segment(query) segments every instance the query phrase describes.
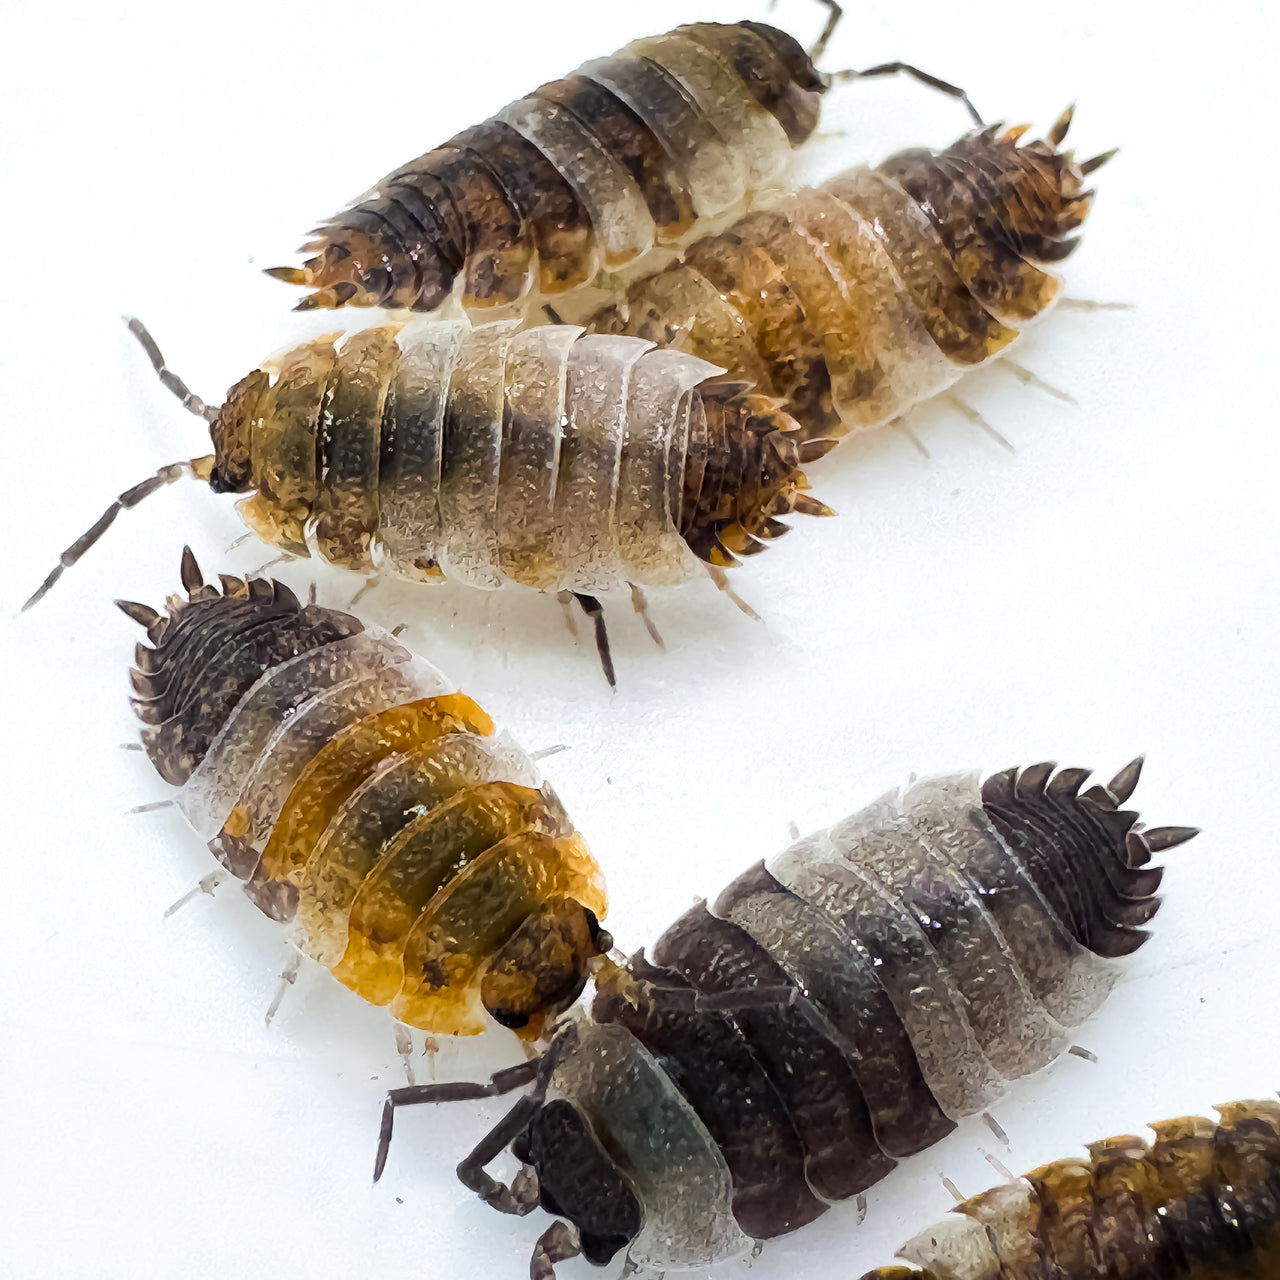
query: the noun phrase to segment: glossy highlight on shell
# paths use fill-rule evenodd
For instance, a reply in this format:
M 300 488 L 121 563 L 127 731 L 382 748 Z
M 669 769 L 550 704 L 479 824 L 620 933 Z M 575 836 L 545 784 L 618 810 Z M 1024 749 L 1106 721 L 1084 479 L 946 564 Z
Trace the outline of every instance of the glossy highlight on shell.
M 387 175 L 353 206 L 323 223 L 302 250 L 315 253 L 301 268 L 272 268 L 268 275 L 313 289 L 298 309 L 348 305 L 433 310 L 455 294 L 468 309 L 516 303 L 531 292 L 556 296 L 644 257 L 653 247 L 679 243 L 718 215 L 731 214 L 763 189 L 784 182 L 792 149 L 812 135 L 827 82 L 790 35 L 760 22 L 690 24 L 658 36 L 634 41 L 610 57 L 591 61 Z
M 408 1025 L 439 1034 L 475 1034 L 494 1020 L 536 1038 L 547 1015 L 577 999 L 593 959 L 612 945 L 597 923 L 606 907 L 602 876 L 581 838 L 527 755 L 434 668 L 349 614 L 301 602 L 275 580 L 221 577 L 221 589 L 205 583 L 189 550 L 181 567 L 186 596 L 171 596 L 165 613 L 125 601 L 122 609 L 147 629 L 148 644 L 138 646 L 132 678 L 144 749 L 163 778 L 181 789 L 177 802 L 193 828 L 261 910 L 285 925 L 294 944 L 355 992 Z
M 1068 111 L 1043 139 L 1022 144 L 1023 129 L 992 126 L 937 152 L 918 149 L 897 153 L 875 167 L 859 166 L 749 213 L 729 228 L 685 247 L 679 262 L 628 285 L 624 297 L 587 322 L 594 331 L 635 334 L 707 359 L 780 401 L 809 440 L 885 424 L 1007 349 L 1024 325 L 1043 313 L 1058 297 L 1061 281 L 1047 268 L 1069 256 L 1093 199 L 1083 180 L 1109 158 L 1107 154 L 1082 162 L 1060 149 L 1072 117 Z
M 1180 1277 L 1184 1280 L 1268 1280 L 1280 1274 L 1280 1103 L 1265 1100 L 1232 1102 L 1217 1108 L 1218 1121 L 1190 1115 L 1152 1124 L 1154 1143 L 1135 1135 L 1120 1135 L 1088 1145 L 1089 1159 L 1069 1158 L 1055 1161 L 960 1203 L 949 1217 L 909 1241 L 897 1255 L 910 1265 L 880 1268 L 866 1273 L 861 1280 L 993 1280 L 1032 1275 L 1072 1280 L 1127 1276 Z
M 505 1212 L 527 1212 L 539 1204 L 559 1219 L 540 1239 L 530 1274 L 548 1277 L 555 1261 L 579 1253 L 598 1263 L 624 1251 L 629 1264 L 658 1271 L 696 1268 L 749 1254 L 755 1243 L 796 1229 L 887 1175 L 896 1162 L 946 1137 L 960 1117 L 982 1111 L 1013 1081 L 1043 1068 L 1070 1047 L 1070 1029 L 1098 1009 L 1120 974 L 1121 959 L 1145 942 L 1162 873 L 1149 858 L 1194 836 L 1192 827 L 1145 828 L 1125 805 L 1139 778 L 1139 759 L 1106 784 L 1081 789 L 1089 771 L 1042 764 L 990 776 L 965 773 L 917 782 L 745 872 L 710 905 L 699 903 L 662 934 L 651 950 L 599 971 L 589 1015 L 564 1020 L 540 1061 L 463 1096 L 455 1086 L 396 1089 L 388 1100 L 377 1172 L 383 1168 L 396 1105 L 503 1093 L 522 1083 L 534 1087 L 458 1171 L 464 1182 Z M 508 1188 L 482 1168 L 508 1142 L 525 1167 Z

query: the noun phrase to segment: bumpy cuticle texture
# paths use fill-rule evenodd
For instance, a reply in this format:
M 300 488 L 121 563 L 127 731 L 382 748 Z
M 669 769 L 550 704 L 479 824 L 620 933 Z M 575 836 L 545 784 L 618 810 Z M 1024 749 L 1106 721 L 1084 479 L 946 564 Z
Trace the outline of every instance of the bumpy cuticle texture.
M 697 23 L 639 41 L 542 88 L 386 176 L 355 205 L 325 222 L 302 250 L 316 253 L 300 268 L 273 268 L 269 275 L 313 288 L 299 309 L 349 305 L 433 310 L 458 290 L 465 307 L 482 308 L 514 303 L 532 292 L 556 296 L 643 257 L 652 247 L 678 243 L 708 220 L 745 205 L 759 190 L 783 181 L 792 149 L 811 136 L 826 82 L 791 36 L 763 23 Z
M 700 1267 L 749 1253 L 755 1242 L 794 1230 L 883 1177 L 895 1163 L 946 1136 L 960 1117 L 985 1110 L 1012 1081 L 1044 1067 L 1070 1047 L 1070 1029 L 1098 1009 L 1119 974 L 1119 959 L 1144 942 L 1161 874 L 1148 859 L 1196 834 L 1192 828 L 1145 829 L 1124 805 L 1138 780 L 1139 760 L 1106 784 L 1080 789 L 1089 771 L 1042 765 L 995 774 L 982 784 L 974 773 L 929 779 L 892 794 L 738 877 L 711 905 L 696 904 L 643 953 L 598 975 L 591 1017 L 566 1022 L 550 1046 L 535 1096 L 542 1107 L 515 1148 L 543 1189 L 542 1204 L 572 1224 L 581 1250 L 595 1261 L 624 1249 L 632 1264 L 656 1270 Z M 604 1170 L 591 1185 L 628 1189 L 590 1195 L 576 1174 L 588 1158 Z M 619 1221 L 635 1221 L 624 1239 Z
M 1273 1100 L 1233 1102 L 1217 1108 L 1218 1120 L 1187 1116 L 1153 1124 L 1155 1142 L 1128 1134 L 1089 1144 L 1089 1159 L 1063 1158 L 962 1202 L 949 1217 L 912 1239 L 898 1253 L 910 1266 L 885 1267 L 866 1273 L 861 1280 L 1006 1280 L 1010 1277 L 1051 1275 L 1066 1280 L 1091 1280 L 1095 1277 L 1179 1277 L 1183 1280 L 1268 1280 L 1280 1274 L 1280 1106 Z
M 719 369 L 701 359 L 632 337 L 588 334 L 570 325 L 521 330 L 515 320 L 472 328 L 468 323 L 426 319 L 357 331 L 336 347 L 331 335 L 292 348 L 233 387 L 213 424 L 215 488 L 254 492 L 239 503 L 246 524 L 271 544 L 367 574 L 384 565 L 415 581 L 453 579 L 487 589 L 512 581 L 538 589 L 589 592 L 684 581 L 704 563 L 723 568 L 788 530 L 780 515 L 829 513 L 810 494 L 801 465 L 825 452 L 826 443 L 797 443 L 794 424 L 776 401 L 740 383 L 718 379 Z
M 354 991 L 409 1025 L 444 1034 L 474 1034 L 494 1020 L 536 1038 L 547 1016 L 576 1000 L 606 937 L 597 926 L 605 907 L 603 880 L 581 837 L 523 750 L 495 731 L 487 714 L 430 666 L 348 614 L 300 602 L 282 583 L 222 577 L 221 588 L 205 584 L 189 550 L 181 572 L 187 596 L 171 596 L 165 614 L 126 601 L 121 608 L 147 628 L 149 645 L 138 645 L 133 681 L 144 747 L 164 780 L 182 788 L 178 803 L 195 829 L 263 911 L 287 925 L 292 941 Z
M 943 151 L 911 150 L 893 155 L 877 167 L 859 166 L 751 212 L 724 231 L 692 243 L 668 268 L 630 283 L 623 298 L 587 321 L 593 331 L 639 335 L 707 359 L 777 399 L 801 426 L 801 439 L 829 438 L 885 424 L 1006 349 L 1023 325 L 1045 311 L 1058 295 L 1061 281 L 1044 267 L 1068 256 L 1093 199 L 1082 180 L 1108 157 L 1082 162 L 1058 148 L 1071 120 L 1068 112 L 1043 139 L 1020 145 L 1023 130 L 995 127 L 964 137 Z

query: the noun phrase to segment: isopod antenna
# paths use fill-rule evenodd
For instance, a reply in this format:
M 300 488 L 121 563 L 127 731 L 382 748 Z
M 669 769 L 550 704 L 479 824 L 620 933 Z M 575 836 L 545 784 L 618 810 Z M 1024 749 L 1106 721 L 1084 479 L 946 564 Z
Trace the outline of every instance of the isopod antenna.
M 212 476 L 216 455 L 211 454 L 162 466 L 156 473 L 121 493 L 92 526 L 61 553 L 57 564 L 34 593 L 23 603 L 21 611 L 26 612 L 41 600 L 57 582 L 65 570 L 75 564 L 105 533 L 121 512 L 132 508 L 157 491 L 187 476 L 209 482 Z M 149 332 L 138 318 L 126 317 L 128 329 L 139 341 L 161 381 L 181 402 L 187 410 L 211 424 L 218 418 L 218 408 L 208 405 L 188 388 L 183 380 L 168 367 L 160 350 Z

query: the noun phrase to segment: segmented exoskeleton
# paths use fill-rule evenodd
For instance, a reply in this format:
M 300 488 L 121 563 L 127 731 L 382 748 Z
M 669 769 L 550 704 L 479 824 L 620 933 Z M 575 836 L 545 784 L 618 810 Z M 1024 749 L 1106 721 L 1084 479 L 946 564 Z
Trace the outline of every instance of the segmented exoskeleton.
M 166 614 L 129 601 L 119 607 L 146 628 L 150 645 L 138 645 L 132 679 L 144 748 L 164 780 L 181 788 L 178 805 L 217 858 L 268 916 L 286 923 L 296 948 L 325 966 L 344 984 L 409 1026 L 444 1034 L 474 1034 L 494 1020 L 534 1038 L 548 1013 L 568 1006 L 583 989 L 590 960 L 613 945 L 597 923 L 606 905 L 602 878 L 584 843 L 527 755 L 435 669 L 350 614 L 299 602 L 285 584 L 221 576 L 222 590 L 205 584 L 189 549 L 180 574 L 188 597 L 170 596 Z
M 1023 1275 L 1052 1276 L 1065 1280 L 1093 1280 L 1097 1277 L 1178 1277 L 1182 1280 L 1271 1280 L 1280 1274 L 1280 1106 L 1273 1100 L 1233 1102 L 1216 1108 L 1218 1121 L 1191 1115 L 1150 1125 L 1156 1142 L 1126 1134 L 1089 1144 L 1089 1160 L 1067 1157 L 959 1203 L 952 1215 L 909 1241 L 897 1255 L 913 1265 L 882 1268 L 866 1273 L 861 1280 L 998 1280 Z
M 808 53 L 787 33 L 760 22 L 696 23 L 631 43 L 610 57 L 591 61 L 387 175 L 354 205 L 324 222 L 300 251 L 315 253 L 301 268 L 269 268 L 267 275 L 316 290 L 297 304 L 300 310 L 348 305 L 433 310 L 455 295 L 465 308 L 490 308 L 513 304 L 531 295 L 561 297 L 598 276 L 641 265 L 651 249 L 670 250 L 753 205 L 764 193 L 787 187 L 792 151 L 810 139 L 818 122 L 821 96 L 835 80 L 904 73 L 963 102 L 976 123 L 982 122 L 962 89 L 899 61 L 828 77 L 814 67 L 842 14 L 834 0 L 819 0 L 830 13 L 824 31 Z
M 792 150 L 816 129 L 820 97 L 829 83 L 794 39 L 774 26 L 744 21 L 736 24 L 697 23 L 632 43 L 611 57 L 592 61 L 386 176 L 355 205 L 324 223 L 303 250 L 317 252 L 302 268 L 272 268 L 267 274 L 316 289 L 299 304 L 300 309 L 354 305 L 433 310 L 459 289 L 463 306 L 488 307 L 516 302 L 531 291 L 559 295 L 591 280 L 601 268 L 615 270 L 644 256 L 653 246 L 677 244 L 715 217 L 742 207 L 760 190 L 783 182 Z
M 1086 218 L 1093 195 L 1082 181 L 1109 158 L 1108 153 L 1083 162 L 1059 150 L 1071 120 L 1068 110 L 1041 141 L 1018 145 L 1025 129 L 993 126 L 937 152 L 920 149 L 897 153 L 875 168 L 858 167 L 746 216 L 723 232 L 694 243 L 668 269 L 630 284 L 624 299 L 587 321 L 594 331 L 640 335 L 712 361 L 762 394 L 777 396 L 809 440 L 881 425 L 953 384 L 967 371 L 1006 351 L 1022 326 L 1044 312 L 1059 295 L 1061 281 L 1044 266 L 1064 259 L 1079 241 L 1067 238 Z
M 547 1278 L 555 1261 L 580 1253 L 599 1264 L 625 1250 L 631 1263 L 659 1271 L 700 1267 L 748 1253 L 754 1242 L 789 1232 L 885 1176 L 895 1162 L 945 1137 L 959 1117 L 984 1109 L 1010 1081 L 1044 1067 L 1069 1046 L 1068 1029 L 1097 1009 L 1117 977 L 1118 960 L 1144 943 L 1162 873 L 1148 858 L 1195 835 L 1191 827 L 1144 830 L 1124 805 L 1140 776 L 1139 759 L 1106 784 L 1079 791 L 1089 771 L 1044 764 L 997 773 L 980 784 L 975 772 L 920 782 L 757 865 L 727 887 L 711 908 L 697 904 L 661 936 L 651 952 L 599 972 L 590 1016 L 566 1019 L 540 1060 L 495 1076 L 490 1085 L 421 1087 L 392 1091 L 385 1110 L 377 1173 L 382 1170 L 396 1105 L 499 1094 L 526 1083 L 534 1087 L 458 1171 L 464 1181 L 498 1209 L 523 1214 L 540 1204 L 559 1219 L 540 1239 L 530 1274 Z M 510 1187 L 494 1181 L 482 1167 L 508 1144 L 525 1167 Z
M 822 516 L 830 510 L 809 496 L 801 464 L 826 452 L 827 442 L 791 443 L 794 426 L 771 400 L 738 383 L 719 382 L 715 365 L 634 337 L 586 334 L 572 325 L 521 330 L 514 319 L 473 328 L 468 322 L 420 319 L 358 331 L 336 345 L 332 334 L 280 353 L 232 387 L 220 409 L 208 408 L 168 371 L 145 329 L 132 322 L 163 378 L 210 427 L 215 454 L 168 467 L 124 495 L 68 552 L 26 606 L 34 604 L 107 528 L 118 511 L 186 473 L 206 480 L 215 491 L 251 494 L 238 507 L 248 526 L 275 547 L 368 574 L 385 567 L 422 582 L 451 578 L 485 589 L 510 581 L 544 590 L 572 591 L 595 618 L 606 672 L 613 681 L 598 606 L 590 592 L 677 582 L 724 559 L 723 546 L 757 548 L 788 530 L 778 517 L 792 511 Z

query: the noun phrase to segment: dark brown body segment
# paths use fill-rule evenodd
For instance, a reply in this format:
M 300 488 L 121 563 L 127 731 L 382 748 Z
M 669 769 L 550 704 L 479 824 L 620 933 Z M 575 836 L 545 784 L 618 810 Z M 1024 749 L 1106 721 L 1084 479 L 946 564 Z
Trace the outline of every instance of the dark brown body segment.
M 732 1022 L 721 1013 L 684 1012 L 675 1002 L 692 989 L 678 973 L 647 964 L 642 957 L 633 957 L 628 969 L 645 984 L 645 995 L 638 1007 L 615 993 L 599 993 L 591 1010 L 597 1022 L 619 1022 L 656 1057 L 701 1118 L 729 1166 L 734 1185 L 733 1213 L 742 1229 L 755 1239 L 769 1238 L 794 1230 L 819 1216 L 826 1209 L 809 1191 L 805 1176 L 804 1150 L 781 1097 Z
M 896 1163 L 876 1144 L 866 1100 L 834 1031 L 798 990 L 796 1008 L 743 1007 L 733 1017 L 759 1062 L 783 1098 L 805 1149 L 805 1177 L 814 1190 L 826 1200 L 844 1199 L 868 1188 L 890 1172 Z M 785 970 L 741 928 L 712 915 L 700 904 L 666 930 L 654 946 L 654 960 L 681 973 L 697 990 L 712 995 L 747 992 L 757 987 L 780 989 L 795 985 Z
M 861 1091 L 868 1100 L 875 1139 L 885 1154 L 897 1158 L 913 1154 L 944 1138 L 956 1126 L 939 1108 L 925 1080 L 907 1030 L 876 975 L 871 957 L 860 947 L 851 947 L 826 914 L 791 893 L 761 866 L 746 872 L 722 891 L 714 906 L 715 913 L 742 926 L 774 955 L 850 1049 L 849 1059 Z
M 960 1204 L 955 1211 L 964 1221 L 951 1220 L 909 1242 L 899 1254 L 921 1268 L 886 1267 L 866 1273 L 861 1280 L 936 1280 L 962 1264 L 966 1280 L 1003 1280 L 1007 1277 L 1053 1276 L 1060 1280 L 1091 1280 L 1095 1277 L 1182 1277 L 1186 1280 L 1273 1280 L 1280 1272 L 1280 1105 L 1273 1101 L 1239 1102 L 1220 1107 L 1218 1123 L 1195 1115 L 1153 1124 L 1154 1144 L 1128 1134 L 1091 1144 L 1089 1160 L 1062 1159 Z
M 135 712 L 143 722 L 142 745 L 163 779 L 181 786 L 201 760 L 236 703 L 263 673 L 282 659 L 358 633 L 364 629 L 355 617 L 312 605 L 302 605 L 282 583 L 223 578 L 224 595 L 212 586 L 201 586 L 186 602 L 176 597 L 170 611 L 147 628 L 151 649 L 139 645 L 133 680 Z
M 463 305 L 481 308 L 513 303 L 535 288 L 545 294 L 561 294 L 590 278 L 602 264 L 614 270 L 641 256 L 652 244 L 676 242 L 695 228 L 699 219 L 722 213 L 780 175 L 791 147 L 801 145 L 816 127 L 819 95 L 828 87 L 799 46 L 787 34 L 760 23 L 700 24 L 646 40 L 543 87 L 490 120 L 386 176 L 364 199 L 324 224 L 305 248 L 316 252 L 300 269 L 271 269 L 276 277 L 315 288 L 301 307 L 355 305 L 432 310 L 450 296 L 460 278 Z
M 655 224 L 657 242 L 666 243 L 680 239 L 692 228 L 696 217 L 691 194 L 655 136 L 628 106 L 603 86 L 581 74 L 542 86 L 536 94 L 562 105 L 598 139 L 609 153 L 624 166 L 639 188 Z

